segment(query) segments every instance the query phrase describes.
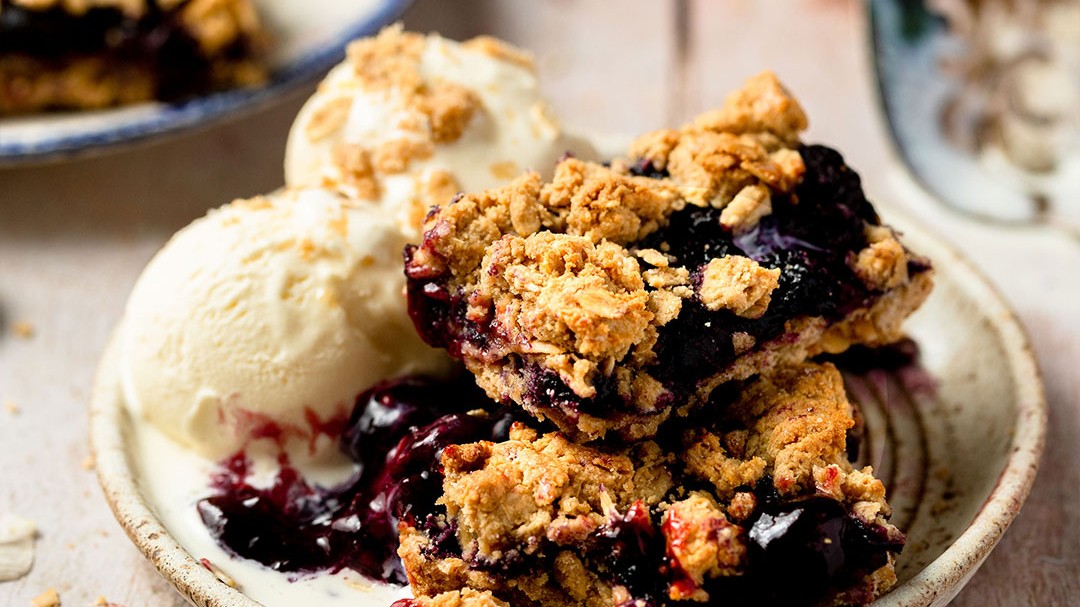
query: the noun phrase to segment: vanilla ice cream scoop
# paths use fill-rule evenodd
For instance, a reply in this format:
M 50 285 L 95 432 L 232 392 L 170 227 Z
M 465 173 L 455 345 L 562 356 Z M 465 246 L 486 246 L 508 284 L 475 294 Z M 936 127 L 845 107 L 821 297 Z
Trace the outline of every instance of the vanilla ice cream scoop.
M 488 36 L 459 43 L 433 35 L 426 36 L 389 27 L 376 37 L 360 40 L 350 46 L 347 60 L 333 69 L 298 115 L 289 136 L 284 164 L 288 186 L 324 186 L 338 189 L 350 197 L 372 201 L 393 215 L 410 239 L 416 241 L 426 211 L 434 204 L 445 204 L 459 191 L 477 191 L 505 184 L 528 168 L 549 176 L 557 160 L 568 151 L 583 159 L 596 156 L 592 148 L 582 139 L 564 134 L 541 95 L 530 56 Z
M 209 458 L 225 457 L 261 437 L 288 443 L 310 445 L 349 414 L 358 394 L 381 379 L 411 373 L 442 373 L 450 367 L 444 354 L 425 345 L 416 334 L 405 308 L 401 254 L 406 240 L 398 226 L 371 205 L 354 203 L 328 190 L 300 189 L 232 203 L 214 210 L 177 233 L 145 269 L 130 295 L 123 321 L 121 376 L 128 405 L 173 439 Z

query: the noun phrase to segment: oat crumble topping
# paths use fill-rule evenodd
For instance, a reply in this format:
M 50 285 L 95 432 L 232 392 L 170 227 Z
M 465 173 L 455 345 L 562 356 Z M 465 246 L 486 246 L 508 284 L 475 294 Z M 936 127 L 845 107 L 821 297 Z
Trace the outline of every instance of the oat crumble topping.
M 754 261 L 746 257 L 729 255 L 722 258 L 712 260 L 705 266 L 698 294 L 702 303 L 711 310 L 727 309 L 744 318 L 760 318 L 767 309 L 772 293 L 778 285 L 780 269 L 765 269 Z
M 337 152 L 338 166 L 345 175 L 374 179 L 373 173 L 364 169 L 371 165 L 384 175 L 405 172 L 411 162 L 430 158 L 436 145 L 451 143 L 459 139 L 476 114 L 485 110 L 477 93 L 459 84 L 436 79 L 428 83 L 420 69 L 422 56 L 428 40 L 425 35 L 404 31 L 400 24 L 383 29 L 378 36 L 355 41 L 347 48 L 348 63 L 353 69 L 360 89 L 366 93 L 380 95 L 395 105 L 402 116 L 397 126 L 404 136 L 389 139 L 372 146 L 359 142 L 341 143 Z M 329 102 L 317 111 L 308 125 L 306 134 L 313 142 L 322 139 L 344 127 L 353 101 L 347 96 Z M 363 194 L 378 194 L 377 182 L 363 187 Z M 355 162 L 359 157 L 371 160 Z

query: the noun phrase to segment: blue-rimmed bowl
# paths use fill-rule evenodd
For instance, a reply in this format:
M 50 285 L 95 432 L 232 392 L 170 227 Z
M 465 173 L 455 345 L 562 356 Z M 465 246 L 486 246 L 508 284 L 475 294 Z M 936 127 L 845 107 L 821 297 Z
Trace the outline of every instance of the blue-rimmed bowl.
M 315 81 L 343 57 L 346 44 L 352 39 L 374 33 L 403 14 L 413 0 L 255 0 L 258 10 L 274 38 L 270 81 L 262 87 L 237 89 L 211 94 L 174 104 L 147 103 L 106 110 L 41 114 L 0 119 L 0 164 L 38 162 L 86 154 L 178 132 L 256 108 L 297 88 Z

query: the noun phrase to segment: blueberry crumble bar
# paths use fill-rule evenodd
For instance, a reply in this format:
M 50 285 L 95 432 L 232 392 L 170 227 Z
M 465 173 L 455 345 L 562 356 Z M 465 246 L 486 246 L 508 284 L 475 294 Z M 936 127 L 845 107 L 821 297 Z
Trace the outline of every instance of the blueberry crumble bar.
M 880 345 L 900 339 L 900 322 L 921 304 L 932 286 L 929 262 L 907 250 L 864 197 L 858 176 L 834 150 L 798 140 L 807 123 L 801 107 L 769 72 L 750 79 L 716 111 L 703 115 L 680 129 L 654 132 L 634 142 L 628 158 L 603 165 L 567 158 L 560 162 L 550 183 L 530 172 L 506 188 L 462 195 L 428 215 L 423 242 L 405 252 L 410 314 L 422 338 L 462 359 L 481 387 L 496 401 L 517 404 L 536 417 L 552 421 L 573 440 L 590 440 L 610 435 L 633 441 L 653 436 L 670 414 L 689 415 L 717 386 L 824 352 L 838 353 L 853 344 Z
M 250 0 L 0 0 L 0 115 L 69 108 L 79 109 L 104 107 L 159 98 L 169 100 L 214 89 L 262 83 L 267 75 L 262 61 L 267 39 Z
M 443 493 L 429 515 L 403 518 L 400 553 L 417 598 L 411 605 L 457 604 L 534 606 L 639 607 L 697 603 L 712 605 L 865 605 L 895 584 L 893 560 L 904 544 L 904 535 L 890 523 L 884 488 L 869 467 L 858 469 L 849 460 L 849 432 L 855 423 L 839 372 L 830 364 L 803 363 L 763 375 L 736 390 L 718 389 L 709 405 L 712 413 L 681 430 L 662 433 L 656 440 L 627 445 L 573 443 L 561 432 L 542 433 L 523 423 L 513 424 L 507 440 L 446 445 L 442 453 Z

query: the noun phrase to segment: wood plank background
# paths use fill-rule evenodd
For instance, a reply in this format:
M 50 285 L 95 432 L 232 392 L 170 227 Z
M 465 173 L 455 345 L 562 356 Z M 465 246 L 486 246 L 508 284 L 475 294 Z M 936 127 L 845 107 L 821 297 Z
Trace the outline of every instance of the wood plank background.
M 962 248 L 1006 295 L 1027 327 L 1044 370 L 1051 409 L 1051 424 L 1044 466 L 1023 513 L 954 606 L 1080 606 L 1080 303 L 1080 246 L 1049 230 L 994 228 L 961 218 L 922 197 L 901 196 L 903 179 L 878 112 L 868 53 L 864 5 L 856 0 L 797 0 L 764 2 L 747 0 L 420 0 L 405 18 L 406 27 L 460 38 L 482 33 L 498 35 L 536 52 L 544 86 L 567 127 L 593 133 L 634 133 L 678 122 L 721 101 L 725 92 L 760 69 L 774 69 L 804 103 L 812 121 L 808 139 L 826 141 L 845 152 L 881 206 L 902 206 Z M 128 607 L 185 604 L 128 541 L 111 516 L 90 470 L 86 469 L 86 401 L 95 363 L 139 270 L 173 232 L 215 205 L 279 187 L 286 131 L 306 92 L 247 117 L 217 128 L 102 157 L 39 167 L 0 170 L 0 509 L 33 517 L 41 527 L 35 569 L 20 581 L 0 584 L 0 605 L 24 605 L 49 586 L 59 590 L 65 606 L 91 605 L 99 595 Z M 35 328 L 31 337 L 20 336 L 15 328 L 24 320 Z

